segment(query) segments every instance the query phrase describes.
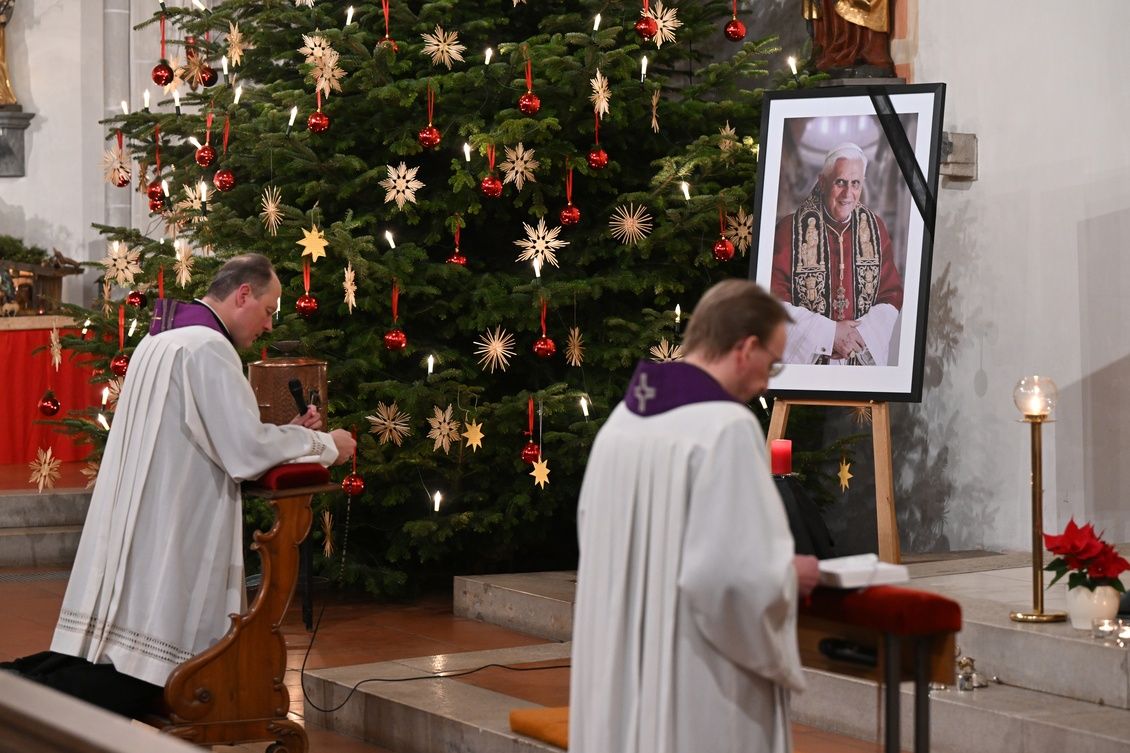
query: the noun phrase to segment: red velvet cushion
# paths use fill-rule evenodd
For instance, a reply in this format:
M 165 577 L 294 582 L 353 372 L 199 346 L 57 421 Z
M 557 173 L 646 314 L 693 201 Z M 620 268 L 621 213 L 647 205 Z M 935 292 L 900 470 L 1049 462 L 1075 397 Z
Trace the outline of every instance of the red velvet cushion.
M 328 468 L 316 463 L 297 463 L 280 465 L 270 469 L 254 482 L 254 485 L 269 490 L 277 490 L 317 485 L 327 483 L 330 477 Z
M 877 586 L 853 590 L 817 588 L 800 610 L 802 614 L 838 621 L 896 635 L 922 635 L 959 631 L 962 625 L 961 608 L 957 602 L 934 593 L 895 586 Z

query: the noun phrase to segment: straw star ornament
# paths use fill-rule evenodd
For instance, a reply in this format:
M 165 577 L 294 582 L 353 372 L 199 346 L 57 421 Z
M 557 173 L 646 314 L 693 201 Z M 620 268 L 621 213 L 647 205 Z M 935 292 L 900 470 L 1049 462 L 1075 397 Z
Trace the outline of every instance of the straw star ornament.
M 297 51 L 305 57 L 303 62 L 318 65 L 323 57 L 328 51 L 332 51 L 332 46 L 323 36 L 316 34 L 302 34 L 304 45 Z
M 670 343 L 666 338 L 661 338 L 659 344 L 654 346 L 649 350 L 653 361 L 660 363 L 679 361 L 683 359 L 682 345 Z
M 462 54 L 467 48 L 458 42 L 458 32 L 445 32 L 438 24 L 432 34 L 425 33 L 421 35 L 425 42 L 423 53 L 430 56 L 434 67 L 443 64 L 450 70 L 454 61 L 463 62 Z
M 426 185 L 415 177 L 420 167 L 408 168 L 404 162 L 400 162 L 396 168 L 390 165 L 386 166 L 388 175 L 386 179 L 379 182 L 380 187 L 386 188 L 385 203 L 395 201 L 399 210 L 404 208 L 405 203 L 416 203 L 415 192 Z
M 31 471 L 29 482 L 36 485 L 39 493 L 46 489 L 53 488 L 60 475 L 60 469 L 61 462 L 53 456 L 53 451 L 50 447 L 45 450 L 39 447 L 36 459 L 28 464 Z
M 366 417 L 371 425 L 370 432 L 376 434 L 380 443 L 385 444 L 391 442 L 397 446 L 401 445 L 404 439 L 412 434 L 409 422 L 411 417 L 400 410 L 396 402 L 387 405 L 379 401 L 375 414 Z
M 133 283 L 135 275 L 143 272 L 139 263 L 140 251 L 132 251 L 125 245 L 116 241 L 110 245 L 106 257 L 101 260 L 102 265 L 106 268 L 105 278 L 107 282 L 113 280 L 118 286 L 124 287 Z
M 281 203 L 281 192 L 277 187 L 268 185 L 264 189 L 261 198 L 261 209 L 260 216 L 265 227 L 272 236 L 276 236 L 282 220 Z
M 590 80 L 590 85 L 592 89 L 592 94 L 589 99 L 593 103 L 595 112 L 602 118 L 609 112 L 611 94 L 608 80 L 601 73 L 597 68 L 595 77 Z
M 751 246 L 753 234 L 753 215 L 747 213 L 740 206 L 736 215 L 726 215 L 727 228 L 724 235 L 738 250 L 744 256 Z
M 344 300 L 351 315 L 353 309 L 356 305 L 356 294 L 357 288 L 355 280 L 355 271 L 349 262 L 344 271 L 344 282 L 343 280 Z
M 494 372 L 496 368 L 503 372 L 507 370 L 510 358 L 515 354 L 515 337 L 500 327 L 496 327 L 494 331 L 487 330 L 476 342 L 477 347 L 475 353 L 480 356 L 479 362 L 483 370 L 489 369 L 490 373 Z
M 174 269 L 178 286 L 182 288 L 186 288 L 191 281 L 192 270 L 195 259 L 192 248 L 187 242 L 183 242 L 179 246 L 174 264 Z
M 504 174 L 504 183 L 514 183 L 519 191 L 523 188 L 525 181 L 536 182 L 534 171 L 539 167 L 539 163 L 534 157 L 534 150 L 526 150 L 523 144 L 519 143 L 515 149 L 505 147 L 506 160 L 499 165 Z
M 50 332 L 49 349 L 52 364 L 57 372 L 61 366 L 62 354 L 61 342 L 59 332 L 57 327 L 52 327 Z
M 578 326 L 570 327 L 565 350 L 566 362 L 571 366 L 578 367 L 582 365 L 583 361 L 583 338 Z
M 612 236 L 625 245 L 635 245 L 649 235 L 652 229 L 652 219 L 645 205 L 638 205 L 630 204 L 616 207 L 609 222 Z
M 449 404 L 445 410 L 441 410 L 438 406 L 434 406 L 434 415 L 427 419 L 430 426 L 432 427 L 427 436 L 435 441 L 433 452 L 437 451 L 442 447 L 445 453 L 449 453 L 452 441 L 458 443 L 461 435 L 460 430 L 461 423 L 452 417 L 453 407 Z
M 104 154 L 102 162 L 105 182 L 118 185 L 129 181 L 132 176 L 130 164 L 130 154 L 123 148 L 114 143 Z
M 658 28 L 654 38 L 657 48 L 661 48 L 664 43 L 672 43 L 676 42 L 675 30 L 684 24 L 677 19 L 677 8 L 664 8 L 663 1 L 659 0 L 650 10 L 650 14 L 657 24 Z
M 560 227 L 548 229 L 543 218 L 539 218 L 538 224 L 535 228 L 523 222 L 523 226 L 527 234 L 527 238 L 513 242 L 523 250 L 515 261 L 526 261 L 537 260 L 540 265 L 548 263 L 555 267 L 559 267 L 555 252 L 570 243 L 559 239 Z
M 228 57 L 234 67 L 241 65 L 244 52 L 253 47 L 244 38 L 237 24 L 229 22 L 229 32 L 227 37 Z

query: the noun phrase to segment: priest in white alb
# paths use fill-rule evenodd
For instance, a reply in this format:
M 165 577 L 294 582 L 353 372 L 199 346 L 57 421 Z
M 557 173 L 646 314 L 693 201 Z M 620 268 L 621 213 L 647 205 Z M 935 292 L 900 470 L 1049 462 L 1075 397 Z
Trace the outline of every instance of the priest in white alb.
M 580 557 L 573 629 L 569 741 L 570 753 L 783 753 L 791 749 L 787 695 L 804 687 L 796 636 L 797 601 L 815 587 L 818 577 L 816 558 L 796 555 L 786 515 L 770 475 L 762 430 L 745 403 L 764 390 L 785 349 L 787 316 L 780 302 L 747 280 L 729 280 L 710 288 L 696 307 L 683 342 L 685 361 L 659 364 L 640 362 L 623 399 L 597 435 L 585 474 L 578 511 Z
M 323 421 L 314 408 L 284 427 L 263 423 L 238 353 L 270 328 L 282 287 L 267 257 L 249 253 L 226 262 L 202 299 L 188 304 L 159 300 L 150 332 L 131 355 L 51 647 L 53 653 L 35 664 L 30 656 L 9 666 L 47 684 L 128 715 L 144 709 L 147 693 L 159 691 L 175 666 L 212 645 L 228 631 L 230 614 L 243 612 L 244 578 L 240 482 L 256 478 L 276 465 L 299 459 L 328 465 L 347 461 L 355 447 L 350 433 L 318 431 Z

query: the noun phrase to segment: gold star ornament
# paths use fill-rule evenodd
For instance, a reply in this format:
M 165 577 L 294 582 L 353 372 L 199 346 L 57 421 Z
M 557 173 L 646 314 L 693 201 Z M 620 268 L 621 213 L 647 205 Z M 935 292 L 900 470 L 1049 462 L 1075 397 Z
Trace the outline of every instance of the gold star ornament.
M 442 411 L 438 406 L 434 406 L 434 415 L 427 419 L 430 426 L 432 427 L 427 436 L 434 440 L 433 452 L 437 451 L 442 447 L 446 455 L 450 452 L 452 442 L 458 442 L 461 435 L 459 430 L 461 425 L 460 421 L 453 419 L 452 415 L 453 409 L 450 404 Z
M 303 229 L 304 239 L 296 243 L 303 247 L 302 256 L 311 256 L 311 262 L 316 262 L 318 259 L 326 256 L 325 250 L 328 245 L 323 232 L 319 230 L 315 223 L 310 230 Z
M 548 467 L 548 458 L 541 458 L 534 463 L 533 468 L 529 475 L 533 476 L 535 485 L 544 488 L 549 482 L 550 469 Z
M 849 487 L 849 483 L 853 476 L 850 472 L 850 463 L 847 462 L 846 458 L 841 458 L 838 475 L 839 478 L 841 491 L 846 491 Z
M 469 421 L 465 423 L 466 430 L 461 434 L 467 441 L 466 447 L 472 448 L 473 452 L 482 447 L 482 441 L 485 436 L 482 431 L 482 424 L 475 421 Z

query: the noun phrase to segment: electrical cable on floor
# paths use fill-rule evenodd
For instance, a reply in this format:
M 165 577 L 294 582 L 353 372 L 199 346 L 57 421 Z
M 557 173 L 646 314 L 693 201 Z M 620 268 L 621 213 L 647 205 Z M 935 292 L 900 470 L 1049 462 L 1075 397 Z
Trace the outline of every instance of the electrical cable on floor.
M 323 603 L 310 636 L 310 641 L 306 649 L 300 669 L 300 682 L 305 703 L 315 710 L 324 713 L 332 713 L 344 707 L 361 685 L 373 682 L 401 682 L 437 679 L 457 678 L 473 674 L 489 668 L 496 668 L 517 672 L 570 668 L 571 663 L 534 667 L 521 667 L 492 663 L 471 669 L 398 678 L 384 678 L 376 677 L 363 679 L 354 684 L 345 697 L 339 704 L 330 708 L 322 708 L 312 701 L 305 685 L 305 674 L 308 657 L 316 639 L 327 604 Z

